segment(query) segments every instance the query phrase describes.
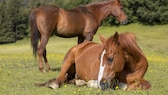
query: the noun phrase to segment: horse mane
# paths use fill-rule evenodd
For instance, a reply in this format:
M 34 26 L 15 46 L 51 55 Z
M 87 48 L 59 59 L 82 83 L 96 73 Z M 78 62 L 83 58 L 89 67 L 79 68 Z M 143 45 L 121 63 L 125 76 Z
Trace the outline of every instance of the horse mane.
M 94 6 L 95 7 L 99 7 L 101 5 L 105 5 L 109 3 L 110 2 L 115 1 L 113 0 L 100 0 L 102 1 L 99 0 L 98 2 L 94 2 L 87 5 L 85 6 L 87 7 Z
M 96 2 L 90 3 L 86 5 L 80 5 L 71 9 L 72 10 L 67 10 L 70 11 L 74 10 L 72 11 L 77 10 L 79 9 L 85 13 L 89 12 L 90 13 L 90 11 L 88 9 L 88 7 L 92 7 L 97 8 L 101 6 L 101 5 L 105 5 L 115 0 L 99 0 Z
M 78 8 L 79 9 L 85 13 L 91 12 L 89 11 L 88 11 L 86 7 L 82 5 L 76 7 L 73 9 Z
M 136 42 L 137 39 L 135 35 L 131 33 L 127 32 L 125 33 L 121 33 L 119 36 L 119 40 L 120 44 L 123 48 L 124 50 L 128 52 L 128 54 L 129 54 L 133 57 L 135 57 L 133 58 L 137 61 L 139 61 L 141 56 L 144 55 L 142 51 L 138 45 L 137 44 L 137 40 Z

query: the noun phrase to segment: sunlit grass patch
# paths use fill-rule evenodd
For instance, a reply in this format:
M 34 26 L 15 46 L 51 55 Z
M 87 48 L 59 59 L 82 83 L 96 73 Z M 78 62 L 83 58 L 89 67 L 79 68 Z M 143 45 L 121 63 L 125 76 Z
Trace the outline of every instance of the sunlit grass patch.
M 149 55 L 147 59 L 149 60 L 147 61 L 150 61 L 155 62 L 161 64 L 166 64 L 164 63 L 168 62 L 168 56 L 164 56 L 154 55 Z
M 47 54 L 48 60 L 50 65 L 53 70 L 52 72 L 43 73 L 39 72 L 38 67 L 38 56 L 36 60 L 34 56 L 33 56 L 31 47 L 30 46 L 30 39 L 28 38 L 25 39 L 16 43 L 4 45 L 0 45 L 0 95 L 167 95 L 168 91 L 168 80 L 167 82 L 168 77 L 167 72 L 168 74 L 168 42 L 168 31 L 167 29 L 168 25 L 149 26 L 145 26 L 137 24 L 130 25 L 117 27 L 106 27 L 104 26 L 99 29 L 97 34 L 94 37 L 94 42 L 100 43 L 99 34 L 101 34 L 107 38 L 111 35 L 116 31 L 120 33 L 126 31 L 134 33 L 138 38 L 137 42 L 144 52 L 148 60 L 149 64 L 148 70 L 144 77 L 147 80 L 152 84 L 152 88 L 148 91 L 142 90 L 124 91 L 120 89 L 116 90 L 110 89 L 105 90 L 107 91 L 101 91 L 100 89 L 90 88 L 86 86 L 78 87 L 74 85 L 70 84 L 64 84 L 58 89 L 53 90 L 45 87 L 40 88 L 35 86 L 36 83 L 43 83 L 49 80 L 58 76 L 64 57 L 67 51 L 73 46 L 77 44 L 77 38 L 66 39 L 53 36 L 51 37 L 47 46 Z

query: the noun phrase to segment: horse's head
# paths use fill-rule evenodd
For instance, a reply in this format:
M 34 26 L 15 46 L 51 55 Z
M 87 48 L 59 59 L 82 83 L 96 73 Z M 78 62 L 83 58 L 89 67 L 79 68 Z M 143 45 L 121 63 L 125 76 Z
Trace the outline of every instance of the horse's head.
M 115 35 L 111 36 L 110 38 L 106 40 L 101 36 L 100 37 L 101 41 L 102 41 L 104 46 L 103 51 L 100 55 L 101 55 L 100 60 L 100 65 L 98 78 L 98 82 L 99 88 L 103 90 L 110 87 L 111 82 L 113 78 L 114 78 L 116 73 L 122 71 L 124 66 L 125 61 L 124 56 L 124 52 L 122 46 L 121 47 L 119 39 L 119 35 L 116 31 Z
M 111 3 L 112 5 L 110 6 L 112 6 L 111 10 L 111 14 L 115 17 L 116 17 L 117 20 L 120 21 L 121 24 L 127 24 L 128 23 L 127 16 L 122 8 L 122 4 L 121 4 L 120 0 L 113 0 L 113 3 Z

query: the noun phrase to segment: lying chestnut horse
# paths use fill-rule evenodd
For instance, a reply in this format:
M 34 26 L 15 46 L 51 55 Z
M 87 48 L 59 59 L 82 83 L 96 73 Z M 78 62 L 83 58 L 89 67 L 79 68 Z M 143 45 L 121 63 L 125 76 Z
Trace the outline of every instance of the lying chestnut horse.
M 100 38 L 103 44 L 93 43 L 95 42 L 85 41 L 85 42 L 75 46 L 70 49 L 67 53 L 64 59 L 64 62 L 61 68 L 61 71 L 58 77 L 47 82 L 43 84 L 38 84 L 38 86 L 48 86 L 54 88 L 58 87 L 63 83 L 75 79 L 75 76 L 79 79 L 87 81 L 93 80 L 97 80 L 98 87 L 103 90 L 109 88 L 113 79 L 116 78 L 121 82 L 123 82 L 127 84 L 127 90 L 140 88 L 141 89 L 149 89 L 151 85 L 148 81 L 144 80 L 143 77 L 147 69 L 148 65 L 148 64 L 147 60 L 142 51 L 138 46 L 136 42 L 134 34 L 126 33 L 118 34 L 116 31 L 116 33 L 106 40 L 101 35 Z M 57 86 L 53 86 L 53 84 L 55 85 Z
M 112 15 L 119 21 L 120 21 L 122 25 L 127 23 L 127 17 L 125 13 L 122 9 L 122 6 L 119 0 L 106 0 L 106 1 L 89 4 L 85 6 L 78 6 L 71 10 L 66 10 L 59 8 L 55 6 L 45 5 L 46 6 L 41 6 L 33 10 L 32 11 L 29 18 L 30 25 L 31 31 L 31 44 L 33 48 L 33 52 L 36 57 L 36 53 L 38 53 L 39 59 L 39 70 L 44 71 L 44 67 L 42 63 L 42 57 L 43 57 L 46 64 L 47 69 L 50 70 L 50 68 L 46 55 L 46 45 L 48 42 L 49 38 L 52 33 L 55 33 L 57 36 L 67 38 L 74 37 L 78 36 L 78 43 L 82 43 L 85 39 L 86 40 L 92 41 L 93 37 L 101 23 L 107 16 Z M 40 43 L 38 46 L 38 41 L 40 38 Z

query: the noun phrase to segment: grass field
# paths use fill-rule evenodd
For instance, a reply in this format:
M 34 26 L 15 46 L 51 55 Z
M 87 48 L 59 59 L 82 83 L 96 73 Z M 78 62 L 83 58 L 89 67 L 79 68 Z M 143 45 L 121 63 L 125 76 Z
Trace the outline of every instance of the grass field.
M 41 88 L 35 86 L 35 83 L 41 83 L 45 82 L 50 79 L 55 77 L 59 74 L 59 70 L 61 66 L 63 58 L 68 49 L 77 43 L 77 38 L 66 39 L 57 37 L 52 37 L 49 42 L 47 46 L 49 63 L 54 71 L 47 73 L 42 73 L 38 71 L 37 60 L 34 59 L 30 45 L 30 40 L 31 39 L 27 38 L 14 44 L 0 45 L 0 95 L 168 95 L 168 66 L 168 25 L 145 26 L 138 24 L 131 24 L 126 26 L 114 27 L 100 27 L 98 33 L 94 37 L 94 41 L 100 43 L 98 34 L 102 34 L 104 37 L 108 37 L 116 31 L 120 32 L 131 32 L 136 35 L 138 39 L 138 43 L 144 52 L 147 58 L 149 63 L 149 67 L 147 72 L 144 78 L 151 82 L 152 86 L 151 90 L 144 91 L 146 90 L 135 90 L 131 91 L 115 90 L 109 89 L 105 91 L 102 91 L 98 89 L 90 88 L 85 86 L 81 87 L 77 87 L 73 85 L 65 84 L 60 88 L 55 90 L 43 87 Z

